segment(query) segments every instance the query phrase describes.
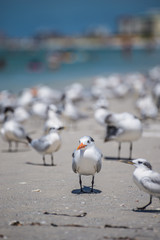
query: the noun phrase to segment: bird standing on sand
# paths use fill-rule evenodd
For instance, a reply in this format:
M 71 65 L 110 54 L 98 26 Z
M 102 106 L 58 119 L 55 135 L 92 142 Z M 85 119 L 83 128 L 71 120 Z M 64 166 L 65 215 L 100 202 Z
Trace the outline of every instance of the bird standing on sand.
M 61 145 L 61 138 L 57 131 L 61 129 L 53 128 L 54 127 L 50 128 L 49 133 L 47 135 L 40 137 L 42 138 L 32 140 L 29 136 L 26 137 L 31 146 L 38 152 L 43 155 L 43 162 L 45 166 L 46 164 L 45 159 L 45 155 L 49 154 L 50 156 L 51 154 L 51 165 L 54 166 L 54 162 L 53 153 L 58 151 Z
M 47 119 L 44 124 L 44 133 L 47 134 L 50 128 L 54 127 L 64 129 L 64 125 L 62 121 L 60 119 L 58 115 L 58 111 L 59 112 L 57 107 L 55 106 L 57 105 L 51 104 L 48 106 L 47 113 Z
M 150 95 L 143 95 L 145 96 L 141 96 L 136 102 L 136 106 L 140 112 L 142 119 L 146 119 L 148 118 L 155 119 L 157 117 L 158 113 L 158 109 L 154 101 L 152 96 Z
M 74 128 L 76 123 L 77 122 L 81 119 L 87 118 L 87 115 L 86 114 L 81 112 L 78 108 L 70 99 L 66 98 L 65 101 L 63 108 L 64 108 L 62 112 L 62 116 L 68 121 L 68 123 L 72 125 L 72 123 Z
M 133 173 L 133 179 L 135 183 L 139 188 L 141 190 L 148 193 L 150 195 L 150 199 L 149 203 L 142 207 L 136 209 L 141 210 L 143 210 L 152 203 L 152 198 L 153 196 L 160 199 L 160 174 L 152 170 L 152 167 L 150 163 L 145 159 L 143 159 L 139 158 L 131 161 L 127 161 L 121 160 L 122 162 L 134 165 L 136 168 Z
M 26 139 L 26 135 L 27 135 L 23 126 L 16 121 L 15 120 L 13 117 L 14 109 L 11 107 L 6 107 L 4 111 L 5 118 L 4 119 L 4 123 L 0 131 L 2 136 L 3 140 L 7 141 L 9 143 L 9 147 L 8 151 L 11 151 L 12 149 L 12 142 L 15 142 L 16 146 L 16 150 L 18 150 L 18 143 L 20 142 L 26 144 L 27 144 Z
M 137 140 L 141 137 L 142 133 L 142 124 L 140 120 L 138 118 L 131 114 L 126 112 L 122 113 L 113 113 L 109 114 L 106 118 L 107 129 L 106 130 L 106 136 L 104 140 L 105 142 L 108 141 L 115 141 L 119 142 L 118 154 L 118 158 L 120 158 L 121 144 L 121 142 L 130 142 L 130 153 L 129 157 L 131 160 L 132 154 L 132 142 Z
M 15 108 L 14 113 L 14 118 L 17 122 L 22 123 L 26 122 L 30 117 L 30 115 L 27 110 L 23 107 L 21 106 L 19 106 Z
M 106 98 L 102 97 L 100 97 L 97 101 L 95 105 L 94 117 L 97 123 L 101 125 L 102 126 L 106 126 L 105 120 L 110 113 L 110 111 L 108 109 L 109 104 Z
M 84 175 L 92 175 L 92 185 L 91 192 L 93 192 L 94 178 L 96 172 L 100 172 L 102 165 L 102 154 L 99 149 L 96 148 L 93 138 L 89 136 L 85 136 L 81 138 L 80 139 L 78 148 L 73 152 L 72 157 L 73 157 L 72 162 L 72 169 L 75 173 L 79 173 L 79 181 L 81 192 L 84 192 L 82 187 L 82 183 L 81 176 Z

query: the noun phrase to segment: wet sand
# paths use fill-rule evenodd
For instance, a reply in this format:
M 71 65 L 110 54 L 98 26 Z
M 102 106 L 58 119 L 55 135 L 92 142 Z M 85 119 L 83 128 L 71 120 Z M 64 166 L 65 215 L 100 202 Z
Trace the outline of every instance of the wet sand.
M 134 167 L 117 161 L 118 144 L 115 142 L 103 143 L 104 130 L 103 127 L 99 126 L 93 118 L 93 112 L 87 110 L 85 104 L 85 109 L 90 115 L 88 119 L 79 121 L 77 125 L 76 129 L 66 129 L 61 133 L 62 139 L 62 146 L 60 150 L 54 154 L 54 159 L 56 166 L 50 166 L 50 156 L 46 157 L 47 166 L 43 166 L 42 157 L 30 147 L 20 144 L 18 152 L 7 152 L 8 145 L 0 139 L 0 150 L 1 154 L 0 171 L 1 192 L 0 197 L 0 239 L 24 240 L 29 239 L 98 239 L 145 239 L 160 239 L 160 205 L 159 200 L 154 198 L 152 204 L 145 211 L 133 211 L 134 208 L 145 205 L 149 200 L 149 195 L 141 192 L 133 182 L 132 178 L 132 174 Z M 104 156 L 102 170 L 95 177 L 94 193 L 89 193 L 91 184 L 91 177 L 84 177 L 82 178 L 86 193 L 80 194 L 78 175 L 73 172 L 71 166 L 73 150 L 78 146 L 78 139 L 84 135 L 89 135 L 94 138 L 96 146 L 101 150 Z M 145 158 L 150 161 L 154 170 L 160 172 L 160 161 L 159 157 L 160 149 L 160 125 L 158 121 L 148 121 L 144 125 L 144 132 L 142 138 L 133 144 L 133 158 Z M 137 113 L 134 107 L 134 99 L 125 99 L 118 100 L 109 100 L 111 110 L 120 112 L 126 111 Z M 25 124 L 26 129 L 30 131 L 35 130 L 35 134 L 30 135 L 34 138 L 40 136 L 42 132 L 43 121 L 32 120 Z M 129 144 L 125 142 L 122 146 L 121 157 L 129 157 Z

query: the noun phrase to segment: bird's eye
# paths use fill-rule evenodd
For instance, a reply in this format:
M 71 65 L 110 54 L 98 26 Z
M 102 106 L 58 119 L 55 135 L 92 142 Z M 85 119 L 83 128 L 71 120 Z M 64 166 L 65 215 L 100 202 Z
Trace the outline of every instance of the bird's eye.
M 140 161 L 138 161 L 138 164 L 142 164 L 142 162 Z
M 87 142 L 88 143 L 90 143 L 89 139 Z

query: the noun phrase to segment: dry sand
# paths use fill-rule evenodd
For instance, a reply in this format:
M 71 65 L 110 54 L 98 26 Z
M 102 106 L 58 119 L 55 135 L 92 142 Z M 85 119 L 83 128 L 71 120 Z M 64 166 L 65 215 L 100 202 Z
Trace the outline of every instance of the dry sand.
M 127 239 L 160 239 L 160 204 L 158 199 L 153 199 L 153 203 L 146 210 L 139 212 L 132 211 L 134 207 L 145 205 L 149 200 L 149 195 L 141 192 L 133 182 L 132 178 L 133 166 L 121 163 L 115 160 L 103 160 L 103 166 L 101 172 L 95 176 L 95 180 L 94 193 L 89 193 L 79 194 L 79 188 L 78 175 L 72 172 L 71 166 L 73 150 L 77 147 L 79 138 L 84 135 L 89 135 L 93 137 L 97 146 L 102 152 L 104 156 L 117 157 L 118 144 L 114 142 L 104 143 L 103 141 L 104 129 L 96 123 L 91 112 L 89 119 L 80 121 L 75 130 L 71 129 L 65 130 L 61 133 L 63 143 L 61 149 L 54 155 L 56 166 L 43 166 L 42 157 L 32 149 L 21 144 L 18 152 L 7 152 L 8 145 L 0 139 L 0 150 L 1 154 L 0 169 L 0 180 L 1 184 L 0 199 L 0 238 L 5 239 L 19 240 L 32 239 L 42 240 L 47 239 Z M 149 121 L 144 127 L 144 136 L 133 144 L 133 158 L 143 157 L 149 160 L 156 171 L 160 172 L 160 161 L 159 157 L 160 149 L 160 125 L 158 121 Z M 110 110 L 119 112 L 126 111 L 135 112 L 133 98 L 128 99 L 116 100 L 110 100 Z M 27 130 L 37 130 L 32 136 L 34 138 L 42 134 L 42 121 L 32 119 L 25 125 Z M 129 157 L 129 144 L 125 142 L 122 146 L 121 156 L 125 157 Z M 88 192 L 91 185 L 91 177 L 83 177 L 83 183 Z M 47 163 L 50 164 L 50 157 L 47 155 Z

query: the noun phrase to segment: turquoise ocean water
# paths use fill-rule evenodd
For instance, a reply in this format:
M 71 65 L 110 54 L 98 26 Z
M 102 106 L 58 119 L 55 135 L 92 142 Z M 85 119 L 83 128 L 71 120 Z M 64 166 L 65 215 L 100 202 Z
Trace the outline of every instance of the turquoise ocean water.
M 102 48 L 98 49 L 66 49 L 57 53 L 52 51 L 52 56 L 62 55 L 60 64 L 54 69 L 49 67 L 48 59 L 51 53 L 46 50 L 22 51 L 12 51 L 0 50 L 0 90 L 8 89 L 14 92 L 19 92 L 22 88 L 35 86 L 41 84 L 45 84 L 55 88 L 61 89 L 67 85 L 78 81 L 86 85 L 96 76 L 117 73 L 140 72 L 145 73 L 153 67 L 160 64 L 160 50 L 148 51 L 145 49 L 132 50 L 132 52 L 128 54 L 124 54 L 121 49 L 114 49 Z

